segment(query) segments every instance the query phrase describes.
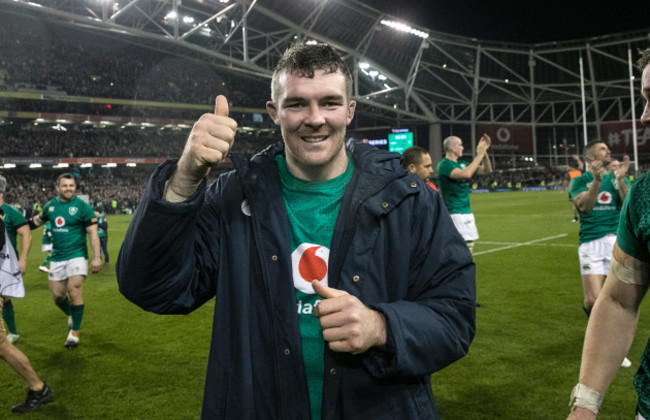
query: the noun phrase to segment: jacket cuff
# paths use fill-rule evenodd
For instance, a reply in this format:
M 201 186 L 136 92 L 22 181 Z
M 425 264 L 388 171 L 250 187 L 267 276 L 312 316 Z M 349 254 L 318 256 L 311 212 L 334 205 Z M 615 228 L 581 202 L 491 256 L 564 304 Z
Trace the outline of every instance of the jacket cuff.
M 372 348 L 367 351 L 363 360 L 364 364 L 374 378 L 387 378 L 395 375 L 397 371 L 397 352 L 390 321 L 390 317 L 386 313 L 380 305 L 369 305 L 370 308 L 382 313 L 386 321 L 385 327 L 386 331 L 386 344 L 385 349 Z

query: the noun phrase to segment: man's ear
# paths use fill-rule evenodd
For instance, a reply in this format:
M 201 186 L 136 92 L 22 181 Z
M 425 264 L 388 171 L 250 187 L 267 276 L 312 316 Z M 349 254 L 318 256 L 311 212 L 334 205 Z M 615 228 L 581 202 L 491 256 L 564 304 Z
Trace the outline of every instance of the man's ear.
M 278 110 L 276 104 L 272 101 L 267 101 L 266 104 L 266 108 L 267 112 L 271 119 L 276 125 L 280 125 L 278 119 Z
M 407 166 L 407 170 L 411 172 L 411 173 L 415 173 L 417 169 L 416 165 L 412 163 Z

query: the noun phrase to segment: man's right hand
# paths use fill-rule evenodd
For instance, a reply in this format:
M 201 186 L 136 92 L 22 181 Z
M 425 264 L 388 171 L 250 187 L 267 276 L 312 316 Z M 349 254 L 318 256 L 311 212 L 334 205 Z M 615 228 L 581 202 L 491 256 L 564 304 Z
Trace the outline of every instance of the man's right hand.
M 604 167 L 604 162 L 599 160 L 595 160 L 589 164 L 589 170 L 593 175 L 595 180 L 599 182 L 602 181 L 602 176 L 606 173 L 606 169 Z
M 202 180 L 209 172 L 211 167 L 222 161 L 226 156 L 232 146 L 236 131 L 237 123 L 229 117 L 229 109 L 228 102 L 225 96 L 219 95 L 216 100 L 214 113 L 206 113 L 195 123 L 189 136 L 180 159 L 175 173 L 170 181 L 169 186 L 176 194 L 188 197 L 192 195 Z

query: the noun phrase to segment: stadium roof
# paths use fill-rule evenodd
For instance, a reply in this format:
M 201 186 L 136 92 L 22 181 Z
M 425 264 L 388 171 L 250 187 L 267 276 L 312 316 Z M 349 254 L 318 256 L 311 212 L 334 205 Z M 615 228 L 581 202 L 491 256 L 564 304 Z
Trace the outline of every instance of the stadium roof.
M 631 119 L 630 95 L 631 91 L 629 57 L 636 57 L 636 49 L 648 46 L 650 29 L 577 40 L 537 44 L 527 44 L 487 41 L 442 33 L 406 22 L 354 0 L 295 1 L 291 0 L 126 0 L 0 0 L 3 11 L 33 16 L 37 14 L 48 20 L 86 30 L 99 31 L 110 37 L 135 39 L 141 45 L 203 61 L 242 74 L 269 77 L 278 58 L 291 42 L 312 40 L 329 43 L 342 52 L 354 72 L 356 100 L 363 104 L 357 111 L 387 123 L 416 124 L 441 122 L 463 124 L 481 122 L 548 125 L 575 124 L 581 122 L 583 91 L 588 122 Z M 637 108 L 643 103 L 635 91 L 634 98 Z

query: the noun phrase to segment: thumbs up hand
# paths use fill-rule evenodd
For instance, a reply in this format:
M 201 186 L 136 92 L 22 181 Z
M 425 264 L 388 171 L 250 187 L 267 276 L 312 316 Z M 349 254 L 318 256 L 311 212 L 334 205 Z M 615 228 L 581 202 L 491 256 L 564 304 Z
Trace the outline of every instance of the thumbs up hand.
M 169 186 L 177 195 L 188 197 L 192 195 L 204 177 L 208 174 L 211 167 L 224 159 L 232 146 L 237 126 L 236 122 L 228 117 L 229 113 L 228 101 L 224 95 L 218 95 L 216 100 L 214 113 L 206 113 L 195 123 L 186 143 L 178 164 L 177 170 L 170 181 Z
M 324 339 L 332 351 L 356 354 L 361 354 L 373 346 L 382 347 L 386 345 L 386 332 L 385 319 L 383 314 L 367 307 L 357 298 L 344 291 L 325 286 L 317 281 L 313 281 L 312 286 L 315 292 L 324 299 L 316 307 L 314 314 L 320 321 Z

